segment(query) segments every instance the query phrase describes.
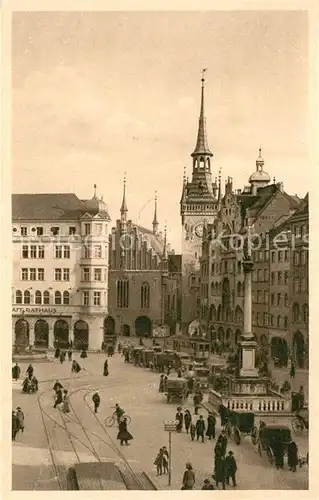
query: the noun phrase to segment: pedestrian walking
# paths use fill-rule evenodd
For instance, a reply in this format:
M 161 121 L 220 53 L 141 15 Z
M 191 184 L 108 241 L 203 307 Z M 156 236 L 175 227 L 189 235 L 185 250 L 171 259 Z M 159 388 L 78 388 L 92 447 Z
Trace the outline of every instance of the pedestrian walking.
M 288 467 L 290 471 L 296 472 L 296 468 L 298 464 L 298 449 L 297 444 L 292 439 L 288 444 L 287 450 L 288 460 Z
M 295 365 L 293 362 L 291 365 L 290 373 L 290 377 L 293 378 L 294 378 L 296 373 Z
M 201 489 L 204 490 L 215 490 L 215 488 L 209 479 L 205 479 L 203 483 L 203 485 Z
M 190 433 L 191 439 L 193 442 L 196 434 L 196 427 L 191 421 L 190 428 Z
M 33 375 L 34 371 L 34 369 L 32 365 L 33 364 L 29 364 L 28 369 L 27 367 L 26 373 L 27 373 L 29 378 L 31 379 Z
M 13 366 L 12 371 L 12 378 L 17 381 L 19 378 L 21 371 L 21 370 L 18 363 L 16 362 L 17 363 Z
M 176 430 L 177 432 L 181 432 L 182 431 L 184 416 L 183 418 L 183 414 L 181 410 L 181 407 L 178 407 L 177 410 L 177 412 L 175 416 L 175 420 L 178 422 L 176 426 Z
M 59 359 L 60 355 L 60 349 L 57 347 L 55 350 L 54 358 L 55 357 L 57 359 Z
M 274 449 L 275 460 L 275 464 L 277 469 L 283 469 L 284 467 L 284 447 L 283 443 L 279 442 L 274 443 L 273 449 Z
M 12 411 L 12 441 L 15 441 L 16 436 L 19 430 L 19 422 L 18 418 L 15 413 L 15 411 Z
M 63 364 L 63 363 L 65 359 L 65 354 L 63 350 L 62 352 L 61 350 L 59 359 L 61 364 Z
M 157 475 L 158 476 L 163 474 L 163 469 L 164 455 L 164 451 L 161 447 L 154 461 L 154 465 L 156 465 Z
M 68 353 L 68 360 L 71 361 L 72 359 L 72 352 L 71 348 L 69 348 Z
M 226 470 L 225 461 L 224 457 L 219 457 L 215 455 L 215 470 L 214 474 L 216 485 L 217 488 L 221 482 L 222 484 L 222 489 L 225 490 L 226 488 Z
M 205 424 L 202 414 L 200 416 L 196 423 L 196 435 L 197 441 L 201 438 L 203 444 L 204 442 Z
M 163 470 L 164 474 L 168 474 L 169 462 L 169 454 L 167 449 L 166 446 L 163 446 Z
M 224 428 L 227 422 L 228 414 L 229 413 L 227 408 L 222 404 L 221 404 L 219 408 L 219 412 L 221 421 L 221 426 Z
M 229 485 L 230 483 L 230 478 L 232 481 L 232 483 L 235 488 L 237 486 L 236 479 L 237 464 L 234 456 L 232 451 L 230 451 L 225 459 L 226 477 L 226 484 Z
M 103 372 L 103 376 L 108 376 L 109 374 L 108 365 L 108 361 L 109 360 L 105 359 Z
M 207 422 L 207 428 L 206 435 L 210 441 L 212 438 L 215 439 L 215 433 L 216 419 L 212 412 L 210 412 L 208 413 Z
M 182 485 L 181 489 L 184 490 L 193 490 L 195 482 L 195 474 L 192 467 L 192 464 L 188 462 L 187 464 L 186 462 L 186 467 L 184 472 L 182 481 Z
M 163 393 L 164 391 L 164 374 L 161 374 L 160 377 L 159 387 L 158 391 L 159 393 Z
M 164 375 L 164 392 L 167 392 L 167 384 L 168 376 L 166 375 Z
M 195 415 L 198 415 L 198 413 L 200 406 L 200 396 L 197 391 L 194 395 L 193 399 L 195 411 L 194 410 Z
M 87 353 L 85 349 L 83 349 L 80 355 L 81 358 L 83 359 L 87 358 Z
M 53 387 L 54 395 L 54 402 L 56 399 L 56 394 L 59 389 L 61 389 L 62 391 L 63 387 L 62 385 L 57 379 Z
M 195 378 L 192 377 L 188 378 L 187 383 L 187 387 L 189 395 L 190 394 L 192 394 L 194 387 L 194 379 Z
M 62 409 L 64 413 L 68 413 L 70 412 L 69 401 L 69 397 L 68 392 L 69 391 L 65 390 L 63 392 L 63 405 Z
M 62 389 L 60 388 L 56 390 L 56 395 L 55 402 L 53 407 L 55 408 L 63 402 L 63 398 Z
M 97 413 L 98 411 L 98 409 L 100 405 L 100 397 L 98 393 L 97 392 L 93 394 L 92 399 L 94 406 L 94 413 Z
M 120 422 L 119 425 L 119 431 L 117 437 L 118 441 L 119 439 L 122 446 L 125 442 L 126 445 L 129 445 L 128 441 L 133 439 L 133 436 L 128 432 L 127 425 L 127 420 L 125 416 Z
M 192 420 L 191 414 L 189 410 L 185 410 L 184 417 L 184 423 L 187 435 L 189 432 L 189 430 Z
M 17 407 L 16 412 L 16 416 L 18 420 L 19 426 L 19 431 L 20 429 L 23 434 L 24 430 L 24 414 L 21 408 L 19 407 Z

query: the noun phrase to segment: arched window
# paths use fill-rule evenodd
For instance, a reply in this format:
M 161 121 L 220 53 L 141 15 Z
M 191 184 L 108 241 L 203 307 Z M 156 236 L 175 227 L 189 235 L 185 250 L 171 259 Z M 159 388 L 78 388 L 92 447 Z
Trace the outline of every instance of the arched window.
M 243 313 L 242 309 L 238 306 L 236 306 L 235 313 L 235 321 L 236 323 L 241 324 L 243 321 Z
M 293 311 L 293 321 L 300 321 L 300 308 L 298 303 L 294 303 L 293 306 L 292 313 Z
M 24 304 L 30 304 L 31 302 L 31 295 L 29 291 L 27 290 L 25 291 L 24 292 Z
M 16 293 L 16 298 L 15 300 L 16 304 L 22 304 L 22 292 L 19 290 L 17 290 Z
M 306 304 L 304 304 L 303 309 L 303 321 L 306 323 L 308 323 L 308 305 Z
M 68 291 L 64 291 L 63 294 L 63 304 L 65 305 L 69 305 L 70 301 L 70 295 Z
M 211 295 L 214 295 L 215 293 L 215 285 L 213 281 L 211 284 Z
M 42 295 L 41 291 L 37 290 L 35 293 L 35 304 L 42 304 Z
M 140 299 L 141 307 L 142 309 L 149 308 L 150 306 L 150 290 L 149 285 L 148 283 L 144 283 L 141 285 L 140 294 Z M 170 308 L 170 296 L 168 296 L 168 302 L 167 306 L 169 310 Z
M 48 291 L 44 291 L 43 296 L 43 304 L 44 304 L 48 305 L 50 302 L 50 295 Z
M 57 305 L 61 305 L 62 301 L 61 291 L 60 293 L 60 291 L 56 291 L 55 294 L 55 304 Z
M 125 278 L 117 280 L 117 288 L 116 286 L 117 294 L 117 308 L 128 308 L 129 306 L 129 282 L 127 278 Z
M 217 321 L 221 321 L 221 305 L 219 305 L 217 311 Z

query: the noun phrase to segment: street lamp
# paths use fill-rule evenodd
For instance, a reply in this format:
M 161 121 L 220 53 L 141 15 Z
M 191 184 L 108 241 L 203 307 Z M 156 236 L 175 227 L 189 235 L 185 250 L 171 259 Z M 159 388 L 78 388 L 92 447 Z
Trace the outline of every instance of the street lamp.
M 171 486 L 171 475 L 172 453 L 172 449 L 171 432 L 176 431 L 176 427 L 178 423 L 178 421 L 174 420 L 175 421 L 170 421 L 166 420 L 165 422 L 164 420 L 164 430 L 168 432 L 169 434 L 169 461 L 168 482 L 168 486 Z

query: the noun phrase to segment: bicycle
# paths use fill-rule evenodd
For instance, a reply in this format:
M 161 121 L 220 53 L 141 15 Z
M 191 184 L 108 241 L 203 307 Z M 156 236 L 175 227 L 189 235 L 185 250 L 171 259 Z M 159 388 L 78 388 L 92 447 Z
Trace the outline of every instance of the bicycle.
M 115 425 L 116 424 L 117 426 L 119 422 L 118 421 L 117 416 L 113 414 L 105 419 L 105 426 L 107 427 L 111 427 Z M 128 426 L 131 422 L 131 417 L 128 415 L 125 414 L 121 417 L 120 421 L 126 418 Z

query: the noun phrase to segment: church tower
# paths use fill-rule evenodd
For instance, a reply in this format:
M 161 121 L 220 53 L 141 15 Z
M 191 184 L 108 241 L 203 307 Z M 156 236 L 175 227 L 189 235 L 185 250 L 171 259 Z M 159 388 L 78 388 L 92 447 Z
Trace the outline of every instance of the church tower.
M 200 112 L 196 145 L 192 155 L 192 177 L 189 183 L 184 170 L 184 175 L 181 200 L 180 201 L 180 210 L 183 233 L 182 262 L 182 286 L 183 290 L 182 307 L 182 327 L 185 332 L 189 323 L 198 318 L 200 260 L 202 243 L 203 227 L 205 223 L 213 223 L 217 213 L 218 198 L 216 180 L 212 182 L 211 164 L 213 155 L 208 145 L 206 129 L 205 108 L 204 104 L 205 92 L 205 81 L 204 74 L 206 70 L 203 70 L 201 82 L 201 97 Z

